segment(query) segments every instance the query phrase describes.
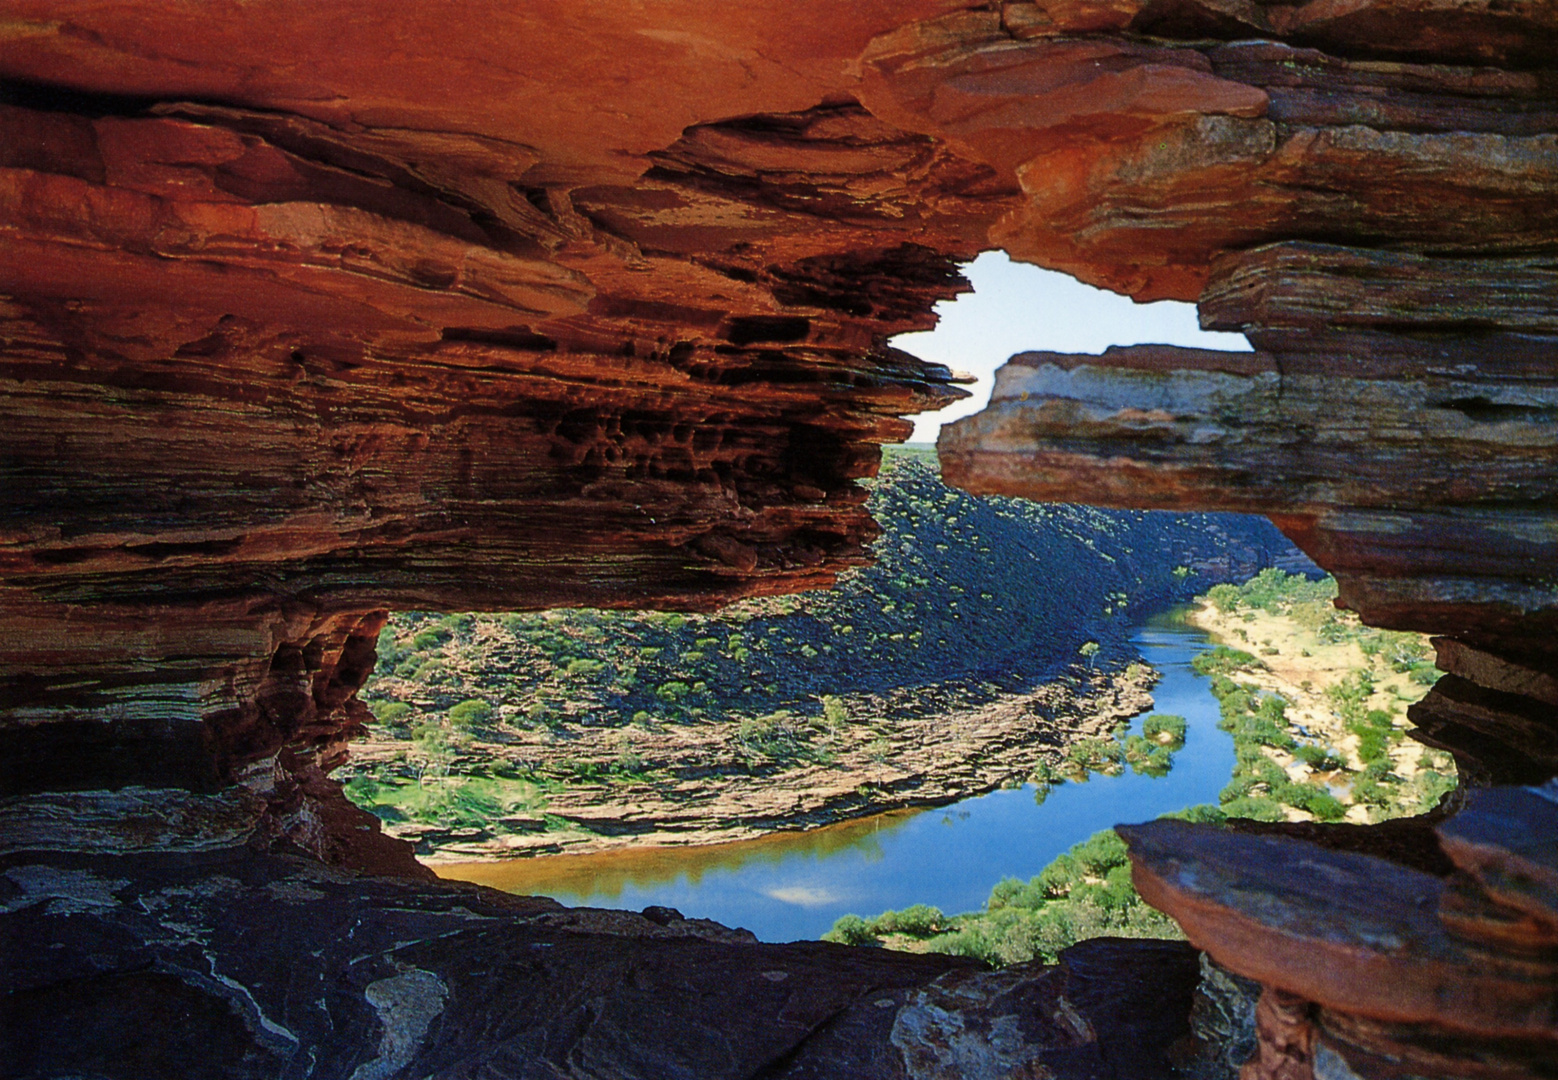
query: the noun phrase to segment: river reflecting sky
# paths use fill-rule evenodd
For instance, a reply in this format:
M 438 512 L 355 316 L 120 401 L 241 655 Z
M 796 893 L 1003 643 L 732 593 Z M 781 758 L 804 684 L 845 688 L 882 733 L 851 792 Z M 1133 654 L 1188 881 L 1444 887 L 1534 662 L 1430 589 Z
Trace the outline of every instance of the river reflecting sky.
M 1186 716 L 1186 742 L 1168 775 L 1156 778 L 1130 772 L 1057 786 L 1040 805 L 1031 786 L 995 792 L 939 808 L 899 811 L 803 832 L 776 833 L 756 840 L 716 845 L 635 850 L 439 866 L 441 876 L 477 882 L 515 893 L 551 896 L 568 905 L 637 909 L 656 904 L 750 930 L 767 942 L 817 938 L 843 913 L 867 915 L 924 902 L 950 913 L 979 909 L 1002 876 L 1030 877 L 1073 844 L 1117 823 L 1142 821 L 1198 803 L 1215 802 L 1234 765 L 1232 737 L 1215 727 L 1220 713 L 1205 679 L 1191 671 L 1189 660 L 1207 646 L 1206 636 L 1170 614 L 1147 621 L 1132 637 L 1143 657 L 1164 675 L 1153 691 L 1156 712 Z

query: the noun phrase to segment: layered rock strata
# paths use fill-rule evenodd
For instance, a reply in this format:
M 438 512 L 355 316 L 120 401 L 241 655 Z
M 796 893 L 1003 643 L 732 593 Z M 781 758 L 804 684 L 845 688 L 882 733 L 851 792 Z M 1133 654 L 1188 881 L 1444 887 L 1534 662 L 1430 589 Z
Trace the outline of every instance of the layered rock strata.
M 87 27 L 21 19 L 6 27 L 7 104 L 0 105 L 0 330 L 6 416 L 0 710 L 10 814 L 100 822 L 56 841 L 84 851 L 162 845 L 134 830 L 110 837 L 124 787 L 162 791 L 223 838 L 276 835 L 326 855 L 317 820 L 352 820 L 343 804 L 299 818 L 274 793 L 311 790 L 288 777 L 327 772 L 366 714 L 351 698 L 370 669 L 380 610 L 393 607 L 534 608 L 561 605 L 710 607 L 736 597 L 826 585 L 876 533 L 854 481 L 875 471 L 878 444 L 908 431 L 899 415 L 955 398 L 949 373 L 885 347 L 889 334 L 930 324 L 929 305 L 960 287 L 953 259 L 972 255 L 1005 197 L 988 169 L 878 121 L 842 94 L 843 63 L 886 23 L 882 11 L 839 7 L 829 42 L 794 42 L 742 91 L 712 93 L 733 69 L 694 70 L 699 41 L 771 38 L 775 11 L 734 20 L 686 11 L 619 27 L 615 54 L 669 33 L 663 60 L 697 85 L 639 76 L 631 120 L 565 122 L 556 94 L 595 26 L 537 11 L 509 17 L 502 71 L 549 70 L 549 81 L 515 90 L 488 65 L 489 26 L 468 28 L 436 93 L 342 61 L 383 54 L 383 35 L 424 18 L 410 7 L 342 24 L 343 9 L 256 31 L 235 53 L 153 5 L 99 11 L 110 44 L 84 63 L 71 44 Z M 320 81 L 305 91 L 286 76 L 216 93 L 217 72 L 264 69 L 287 31 L 307 40 Z M 150 46 L 180 33 L 203 58 L 174 62 Z M 580 115 L 604 115 L 621 90 L 599 85 Z M 123 81 L 126 62 L 152 81 Z
M 1027 203 L 998 227 L 1012 250 L 1137 296 L 1197 300 L 1205 328 L 1245 332 L 1255 351 L 1241 355 L 1145 345 L 1089 356 L 1025 353 L 1002 371 L 989 409 L 946 430 L 939 445 L 947 479 L 970 490 L 1116 504 L 1264 512 L 1340 582 L 1340 602 L 1374 625 L 1435 633 L 1443 679 L 1410 714 L 1424 743 L 1452 751 L 1467 785 L 1539 784 L 1558 774 L 1554 565 L 1558 563 L 1558 281 L 1555 276 L 1558 134 L 1548 12 L 1516 6 L 1389 4 L 1331 5 L 1262 8 L 1209 4 L 1052 5 L 1015 35 L 1072 54 L 1060 77 L 999 37 L 915 38 L 890 54 L 883 85 L 923 132 L 940 131 L 1011 165 Z M 1495 852 L 1558 838 L 1543 814 L 1488 815 L 1489 800 L 1517 797 L 1496 787 L 1376 842 L 1332 828 L 1237 833 L 1159 824 L 1132 833 L 1139 887 L 1223 964 L 1266 985 L 1249 1077 L 1545 1075 L 1555 1057 L 1555 974 L 1545 958 L 1548 909 L 1520 911 L 1465 873 L 1456 830 L 1475 827 Z M 1284 40 L 1164 48 L 1162 40 L 1083 51 L 1053 35 L 1067 17 L 1138 29 L 1190 22 L 1209 36 L 1230 37 L 1215 21 L 1279 31 Z M 986 111 L 934 88 L 937 63 L 1002 103 Z M 1052 107 L 1034 124 L 1030 92 L 1041 70 Z M 1073 139 L 1106 111 L 1116 126 L 1092 144 Z M 1401 32 L 1348 37 L 1347 25 Z
M 1100 358 L 1029 357 L 1009 368 L 992 409 L 943 440 L 950 477 L 980 490 L 1131 504 L 1268 512 L 1342 583 L 1342 599 L 1371 622 L 1440 634 L 1440 663 L 1450 673 L 1412 714 L 1474 784 L 1538 783 L 1558 767 L 1554 588 L 1555 251 L 1558 251 L 1558 42 L 1553 6 L 1539 0 L 1044 0 L 973 5 L 950 0 L 455 6 L 358 0 L 306 8 L 113 0 L 66 11 L 46 0 L 14 0 L 0 24 L 0 817 L 19 932 L 8 943 L 60 937 L 80 926 L 92 940 L 33 965 L 30 950 L 7 976 L 20 1017 L 90 1017 L 65 1029 L 30 1023 L 33 1074 L 99 1068 L 68 1055 L 180 1015 L 232 1075 L 421 1075 L 548 1057 L 534 1037 L 421 1058 L 445 975 L 386 953 L 362 980 L 320 969 L 330 991 L 356 996 L 330 1015 L 341 1059 L 273 1020 L 272 990 L 239 959 L 270 952 L 290 963 L 318 943 L 287 936 L 329 904 L 297 888 L 253 849 L 416 873 L 340 800 L 326 774 L 363 718 L 353 694 L 371 668 L 381 611 L 570 604 L 707 607 L 743 595 L 825 585 L 874 534 L 853 481 L 873 471 L 881 441 L 903 436 L 901 414 L 949 400 L 952 374 L 890 350 L 890 334 L 929 326 L 931 305 L 958 287 L 954 264 L 989 245 L 1141 298 L 1198 299 L 1208 326 L 1244 330 L 1257 351 L 1248 356 L 1140 348 Z M 1330 985 L 1241 958 L 1217 919 L 1196 923 L 1185 893 L 1155 893 L 1237 971 L 1271 988 L 1260 1015 L 1259 1075 L 1516 1075 L 1544 1069 L 1531 1019 L 1382 1014 Z M 1004 1074 L 947 1046 L 1004 1046 L 1006 1026 L 900 1053 L 881 1075 Z M 1514 904 L 1493 880 L 1458 862 L 1479 926 L 1513 926 L 1528 937 L 1549 909 Z M 133 892 L 144 911 L 202 896 L 207 913 L 126 931 L 104 913 Z M 372 886 L 341 882 L 342 925 L 389 926 L 396 917 Z M 1161 830 L 1145 867 L 1213 858 L 1194 829 Z M 1354 893 L 1397 878 L 1373 863 L 1331 867 Z M 1504 972 L 1508 934 L 1464 963 L 1471 979 Z M 481 976 L 486 1000 L 507 1000 L 529 959 Z M 1132 1037 L 1089 1019 L 1071 1023 L 1078 1045 Z M 295 918 L 265 915 L 258 889 L 305 900 Z M 1511 851 L 1507 820 L 1476 833 L 1478 852 Z M 1111 1076 L 1125 1068 L 1045 1057 L 1042 1068 Z M 610 1072 L 613 1057 L 569 1056 L 569 1068 Z M 698 1029 L 699 1055 L 739 1021 Z M 1356 895 L 1329 912 L 1349 933 Z
M 1257 1016 L 1261 1047 L 1245 1071 L 1248 1076 L 1371 1075 L 1522 1077 L 1549 1075 L 1558 1054 L 1558 967 L 1552 952 L 1558 937 L 1558 864 L 1551 839 L 1558 827 L 1558 787 L 1500 788 L 1475 791 L 1464 810 L 1435 829 L 1450 872 L 1438 874 L 1304 840 L 1199 829 L 1167 821 L 1121 829 L 1131 848 L 1136 884 L 1147 901 L 1175 915 L 1193 941 L 1219 961 L 1265 984 Z

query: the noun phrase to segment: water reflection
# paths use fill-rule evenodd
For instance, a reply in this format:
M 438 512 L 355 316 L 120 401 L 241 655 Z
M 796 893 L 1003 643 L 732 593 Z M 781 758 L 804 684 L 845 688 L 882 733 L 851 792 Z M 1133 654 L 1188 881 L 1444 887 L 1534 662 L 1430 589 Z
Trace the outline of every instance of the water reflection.
M 779 832 L 751 840 L 709 845 L 625 849 L 580 855 L 526 858 L 494 863 L 462 863 L 437 867 L 441 876 L 490 886 L 512 893 L 550 896 L 565 903 L 613 906 L 629 890 L 652 889 L 674 883 L 697 887 L 711 871 L 735 872 L 761 866 L 776 867 L 801 855 L 827 859 L 847 851 L 866 864 L 885 859 L 882 837 L 893 833 L 924 810 L 908 809 L 823 827 L 809 831 Z M 763 894 L 784 903 L 816 906 L 818 897 L 834 895 L 832 891 L 813 886 L 797 885 L 767 888 Z
M 752 841 L 706 846 L 642 849 L 439 867 L 442 876 L 483 883 L 511 892 L 551 896 L 569 904 L 637 909 L 655 904 L 749 929 L 768 942 L 817 937 L 845 912 L 869 915 L 922 902 L 953 912 L 980 909 L 994 884 L 1006 875 L 1027 879 L 1076 842 L 1119 822 L 1144 820 L 1197 803 L 1213 802 L 1228 780 L 1234 762 L 1231 737 L 1216 728 L 1220 713 L 1207 681 L 1190 667 L 1191 658 L 1208 646 L 1204 635 L 1171 615 L 1147 621 L 1132 638 L 1143 656 L 1164 674 L 1153 692 L 1156 712 L 1182 715 L 1188 720 L 1184 743 L 1167 775 L 1151 776 L 1126 769 L 1116 776 L 1093 775 L 1086 783 L 1065 783 L 1047 791 L 1030 787 L 999 791 L 930 810 L 900 811 L 805 832 L 777 833 Z

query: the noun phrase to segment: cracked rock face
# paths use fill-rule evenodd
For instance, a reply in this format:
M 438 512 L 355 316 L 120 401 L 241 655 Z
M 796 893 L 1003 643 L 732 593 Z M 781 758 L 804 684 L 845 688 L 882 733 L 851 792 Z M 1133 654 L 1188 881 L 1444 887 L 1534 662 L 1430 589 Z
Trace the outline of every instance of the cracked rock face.
M 1224 831 L 1162 822 L 1129 831 L 1138 888 L 1223 966 L 1264 984 L 1247 1078 L 1546 1076 L 1558 1050 L 1546 869 L 1529 860 L 1558 841 L 1541 786 L 1558 772 L 1555 644 L 1558 477 L 1558 278 L 1553 277 L 1558 135 L 1550 5 L 1374 3 L 1258 6 L 1202 3 L 1041 4 L 997 33 L 970 15 L 957 33 L 902 32 L 877 66 L 901 123 L 954 140 L 1017 178 L 1027 200 L 996 227 L 1010 250 L 1137 296 L 1197 300 L 1203 327 L 1246 333 L 1255 352 L 1230 355 L 1152 345 L 1113 349 L 1101 357 L 1024 353 L 1000 372 L 990 408 L 942 432 L 943 473 L 969 490 L 1116 504 L 1264 512 L 1340 582 L 1340 601 L 1372 624 L 1435 633 L 1442 680 L 1410 713 L 1421 741 L 1454 753 L 1466 791 L 1425 819 L 1363 839 L 1340 827 Z M 1073 41 L 1068 26 L 1130 30 L 1194 27 L 1221 42 Z M 936 66 L 981 92 L 977 101 L 936 93 Z M 1275 40 L 1232 40 L 1241 28 Z
M 970 960 L 807 943 L 774 946 L 664 908 L 635 913 L 563 909 L 550 900 L 516 898 L 475 886 L 418 885 L 333 872 L 311 859 L 232 853 L 185 857 L 12 856 L 0 871 L 0 902 L 12 932 L 53 941 L 45 956 L 4 954 L 7 1075 L 262 1077 L 536 1076 L 870 1078 L 1010 1077 L 1015 1076 L 1170 1077 L 1173 1044 L 1187 1038 L 1197 954 L 1181 943 L 1099 941 L 1076 947 L 1057 966 L 1027 965 L 992 974 Z M 147 1036 L 148 1024 L 179 1037 Z
M 990 246 L 1134 296 L 1198 301 L 1205 325 L 1248 334 L 1249 355 L 1140 346 L 1090 358 L 1028 353 L 1006 368 L 990 409 L 943 435 L 945 474 L 969 489 L 1122 505 L 1265 512 L 1340 580 L 1342 601 L 1372 623 L 1434 632 L 1446 677 L 1412 713 L 1424 741 L 1453 751 L 1482 819 L 1438 817 L 1366 842 L 1331 829 L 1275 834 L 1269 867 L 1329 867 L 1350 893 L 1322 911 L 1239 906 L 1272 884 L 1154 893 L 1232 973 L 1264 981 L 1253 1077 L 1535 1075 L 1554 1039 L 1537 1009 L 1513 1028 L 1466 1030 L 1306 976 L 1292 927 L 1331 917 L 1344 939 L 1379 881 L 1444 901 L 1419 929 L 1496 983 L 1512 948 L 1549 941 L 1543 863 L 1511 830 L 1552 841 L 1554 824 L 1507 790 L 1558 774 L 1555 476 L 1558 472 L 1558 18 L 1543 0 L 1046 0 L 968 5 L 942 0 L 615 4 L 348 0 L 310 7 L 14 0 L 0 25 L 0 816 L 7 862 L 7 1007 L 28 1036 L 20 1076 L 102 1071 L 96 1048 L 116 1045 L 122 1075 L 711 1075 L 1150 1075 L 1120 1048 L 1169 1046 L 1179 1003 L 1153 1013 L 1151 1038 L 1104 1021 L 1083 983 L 1137 1002 L 1130 976 L 1179 963 L 1156 946 L 1113 946 L 1046 972 L 983 976 L 952 961 L 773 947 L 691 938 L 672 945 L 619 921 L 532 940 L 537 914 L 440 945 L 452 908 L 498 901 L 410 885 L 439 915 L 386 945 L 402 912 L 368 879 L 303 881 L 276 859 L 422 875 L 328 779 L 367 714 L 355 699 L 388 608 L 696 607 L 828 584 L 876 535 L 858 486 L 911 414 L 955 398 L 955 376 L 886 346 L 960 288 L 956 263 Z M 330 934 L 379 936 L 358 966 L 308 969 L 328 991 L 297 1006 L 321 1027 L 294 1032 L 278 965 L 339 944 Z M 1179 826 L 1149 834 L 1137 872 L 1215 864 L 1223 842 Z M 641 1028 L 648 999 L 683 1019 L 668 1041 Z M 1364 949 L 1385 988 L 1411 957 Z M 1292 857 L 1298 843 L 1396 867 Z M 201 1062 L 166 1059 L 169 1016 Z M 43 964 L 16 942 L 76 940 Z M 689 985 L 730 1004 L 706 1014 Z M 119 922 L 133 893 L 146 921 Z
M 37 795 L 141 787 L 208 798 L 225 788 L 264 789 L 262 836 L 336 858 L 369 841 L 323 779 L 366 714 L 351 696 L 373 666 L 372 644 L 385 608 L 516 609 L 576 605 L 708 608 L 737 597 L 824 586 L 877 534 L 855 481 L 875 473 L 879 444 L 908 432 L 899 416 L 958 397 L 949 373 L 886 347 L 890 334 L 931 325 L 930 305 L 961 287 L 954 260 L 971 256 L 1013 194 L 983 165 L 877 119 L 850 99 L 853 59 L 870 37 L 912 13 L 896 5 L 836 4 L 816 35 L 778 35 L 783 11 L 615 13 L 604 24 L 572 5 L 477 13 L 457 31 L 414 6 L 346 8 L 231 27 L 216 39 L 176 8 L 130 4 L 69 25 L 19 8 L 6 26 L 0 130 L 0 394 L 4 399 L 0 614 L 0 778 L 14 814 L 43 813 Z M 370 59 L 417 37 L 440 45 L 431 83 Z M 155 835 L 105 827 L 66 846 L 115 851 L 163 844 Z M 597 78 L 632 57 L 632 77 Z

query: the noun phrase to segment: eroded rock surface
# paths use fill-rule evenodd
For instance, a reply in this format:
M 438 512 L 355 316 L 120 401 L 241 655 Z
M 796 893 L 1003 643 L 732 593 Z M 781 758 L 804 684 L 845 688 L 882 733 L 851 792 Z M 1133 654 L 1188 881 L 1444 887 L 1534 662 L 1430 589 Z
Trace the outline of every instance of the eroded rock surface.
M 518 898 L 475 886 L 421 885 L 342 874 L 309 859 L 229 853 L 179 857 L 10 857 L 0 871 L 0 902 L 11 933 L 54 943 L 40 955 L 7 948 L 3 958 L 6 1076 L 211 1077 L 573 1076 L 738 1078 L 873 1077 L 924 1080 L 1056 1075 L 1105 1078 L 1169 1078 L 1176 1044 L 1186 1041 L 1197 954 L 1182 943 L 1101 940 L 1075 947 L 1054 967 L 1032 964 L 990 973 L 975 961 L 812 943 L 776 945 L 659 907 L 636 913 L 563 908 L 549 900 Z
M 1267 512 L 1342 584 L 1342 601 L 1371 622 L 1438 633 L 1445 679 L 1412 715 L 1475 784 L 1538 783 L 1558 771 L 1558 592 L 1554 592 L 1558 205 L 1558 21 L 1543 0 L 1050 0 L 969 6 L 945 0 L 623 4 L 351 1 L 308 7 L 14 0 L 0 34 L 0 810 L 13 877 L 6 956 L 25 1076 L 91 1072 L 111 1044 L 126 1076 L 167 1070 L 174 1045 L 203 1047 L 184 1075 L 503 1075 L 549 1062 L 578 1074 L 857 1075 L 1116 1075 L 1133 1030 L 1045 1011 L 1047 995 L 951 963 L 774 947 L 775 971 L 863 965 L 917 998 L 872 1011 L 850 976 L 816 976 L 788 1014 L 742 963 L 758 946 L 705 943 L 666 1053 L 629 1023 L 574 1037 L 633 995 L 637 930 L 534 941 L 505 925 L 445 967 L 430 928 L 367 952 L 317 1048 L 276 1014 L 285 968 L 251 979 L 228 964 L 284 965 L 406 915 L 362 878 L 300 885 L 258 851 L 415 875 L 415 863 L 345 804 L 328 775 L 364 717 L 356 700 L 385 608 L 501 609 L 580 604 L 709 607 L 734 597 L 826 585 L 874 533 L 857 486 L 911 413 L 954 396 L 953 375 L 887 347 L 959 287 L 955 263 L 990 245 L 1138 297 L 1200 300 L 1206 324 L 1246 332 L 1257 352 L 1228 357 L 1147 346 L 1090 358 L 1030 356 L 1009 368 L 992 409 L 943 438 L 946 474 L 967 487 L 1043 497 Z M 1255 1076 L 1534 1075 L 1551 1064 L 1538 1004 L 1510 1028 L 1480 999 L 1444 1039 L 1439 1013 L 1384 1011 L 1265 962 Z M 1441 895 L 1478 942 L 1444 945 L 1471 982 L 1501 979 L 1510 938 L 1536 933 L 1547 911 L 1497 874 L 1547 872 L 1508 832 L 1523 822 L 1550 840 L 1550 821 L 1502 818 L 1475 833 L 1440 832 L 1462 878 L 1315 855 L 1359 890 L 1402 881 L 1402 898 Z M 953 1018 L 974 985 L 978 1001 L 1027 1000 L 1012 1025 Z M 1198 830 L 1155 833 L 1163 866 L 1206 855 Z M 1353 943 L 1384 984 L 1409 957 L 1378 942 Z M 541 979 L 528 946 L 602 967 Z M 748 991 L 728 1015 L 696 1006 L 708 980 Z M 469 897 L 426 884 L 418 894 L 446 922 Z M 1329 910 L 1343 939 L 1367 920 L 1356 898 Z M 1452 922 L 1401 910 L 1427 942 Z M 481 1024 L 448 1021 L 479 984 Z M 199 909 L 188 922 L 156 916 L 158 898 Z M 118 882 L 147 902 L 130 929 Z M 546 1003 L 572 986 L 591 1004 Z M 1050 1048 L 1018 1067 L 1025 1039 Z
M 1006 5 L 999 24 L 974 13 L 878 39 L 867 97 L 903 126 L 944 137 L 1017 181 L 1026 199 L 993 230 L 1011 251 L 1136 296 L 1197 300 L 1205 328 L 1245 332 L 1255 351 L 1238 355 L 1145 345 L 1089 356 L 1025 353 L 1000 372 L 990 408 L 943 431 L 939 449 L 948 481 L 975 491 L 1107 504 L 1265 512 L 1340 583 L 1340 602 L 1374 625 L 1435 633 L 1444 679 L 1409 713 L 1421 741 L 1454 753 L 1464 784 L 1486 789 L 1453 799 L 1428 819 L 1365 837 L 1334 828 L 1213 830 L 1161 823 L 1132 833 L 1142 895 L 1171 914 L 1220 962 L 1265 984 L 1249 1080 L 1327 1076 L 1550 1076 L 1558 985 L 1550 963 L 1541 874 L 1526 845 L 1547 851 L 1558 835 L 1542 813 L 1490 813 L 1512 784 L 1540 785 L 1558 773 L 1558 701 L 1552 694 L 1558 603 L 1551 570 L 1558 555 L 1558 429 L 1554 185 L 1558 180 L 1551 11 L 1546 6 L 1416 3 L 1260 5 L 1131 3 Z M 1445 868 L 1473 852 L 1506 870 L 1492 883 Z
M 1547 1075 L 1558 1052 L 1558 967 L 1552 959 L 1558 929 L 1558 863 L 1553 854 L 1557 788 L 1545 787 L 1476 790 L 1463 810 L 1434 829 L 1449 866 L 1417 869 L 1370 855 L 1290 837 L 1223 831 L 1166 821 L 1121 829 L 1133 854 L 1134 878 L 1145 900 L 1175 916 L 1193 941 L 1222 963 L 1265 984 L 1257 1019 L 1261 1047 L 1246 1072 L 1253 1076 L 1386 1075 L 1529 1077 Z
M 878 444 L 908 432 L 899 415 L 955 398 L 950 373 L 885 347 L 889 334 L 930 324 L 929 305 L 959 288 L 954 259 L 974 254 L 1009 195 L 988 169 L 878 120 L 849 99 L 850 64 L 872 35 L 915 13 L 894 5 L 832 5 L 814 34 L 795 35 L 779 4 L 738 14 L 684 9 L 594 20 L 574 8 L 474 11 L 455 28 L 412 5 L 237 19 L 221 35 L 183 9 L 130 3 L 77 23 L 18 8 L 6 25 L 0 127 L 0 328 L 5 404 L 0 703 L 8 795 L 139 786 L 211 794 L 230 785 L 288 785 L 286 775 L 329 771 L 364 715 L 351 696 L 371 667 L 378 612 L 387 607 L 712 606 L 735 597 L 826 585 L 876 533 L 854 480 L 875 472 Z M 418 38 L 438 64 L 419 78 L 383 58 Z M 270 833 L 299 833 L 285 813 L 268 812 Z

